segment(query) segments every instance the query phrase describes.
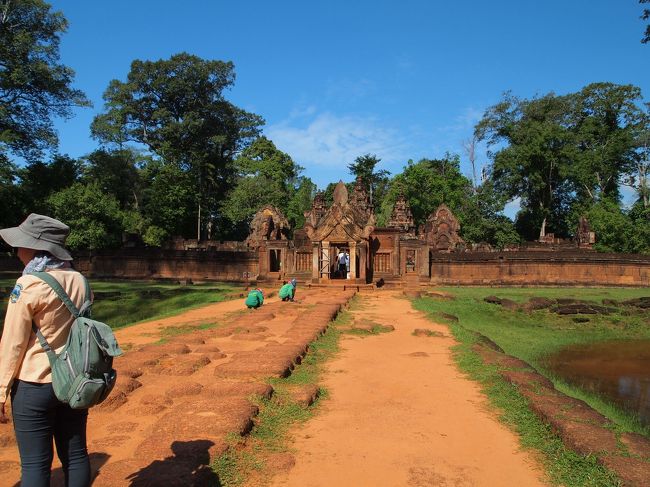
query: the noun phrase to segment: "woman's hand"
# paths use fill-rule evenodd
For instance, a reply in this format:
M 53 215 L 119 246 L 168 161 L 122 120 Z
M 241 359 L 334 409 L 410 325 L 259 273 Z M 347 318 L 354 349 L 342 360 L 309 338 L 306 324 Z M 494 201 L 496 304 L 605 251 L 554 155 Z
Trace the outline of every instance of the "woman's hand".
M 8 422 L 8 419 L 5 413 L 5 403 L 0 403 L 0 423 L 2 423 L 3 424 Z

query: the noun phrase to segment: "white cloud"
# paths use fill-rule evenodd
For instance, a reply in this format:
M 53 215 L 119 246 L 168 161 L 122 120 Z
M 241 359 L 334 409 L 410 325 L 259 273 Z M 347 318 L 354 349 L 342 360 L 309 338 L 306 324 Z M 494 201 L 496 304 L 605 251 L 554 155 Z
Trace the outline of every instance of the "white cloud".
M 314 180 L 320 187 L 339 179 L 349 179 L 347 165 L 353 162 L 355 158 L 366 153 L 375 154 L 381 159 L 380 168 L 387 168 L 387 162 L 396 161 L 404 162 L 410 144 L 394 129 L 384 126 L 377 119 L 350 115 L 340 116 L 326 112 L 309 117 L 304 117 L 302 122 L 294 118 L 267 127 L 265 133 L 279 149 L 287 153 L 299 164 L 306 168 L 306 174 Z

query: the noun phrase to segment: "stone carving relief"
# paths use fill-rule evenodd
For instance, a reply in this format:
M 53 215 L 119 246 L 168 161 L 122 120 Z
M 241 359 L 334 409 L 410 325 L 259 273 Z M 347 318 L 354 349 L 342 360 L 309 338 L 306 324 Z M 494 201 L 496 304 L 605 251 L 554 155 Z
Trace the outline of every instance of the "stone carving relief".
M 595 232 L 592 232 L 588 221 L 585 216 L 581 216 L 578 225 L 576 233 L 576 240 L 579 247 L 584 248 L 591 248 L 595 242 Z
M 305 230 L 311 242 L 320 241 L 338 241 L 342 242 L 353 241 L 360 241 L 368 238 L 370 234 L 374 229 L 375 218 L 369 206 L 356 206 L 363 199 L 357 194 L 353 194 L 353 198 L 349 198 L 347 189 L 344 183 L 340 180 L 333 193 L 333 203 L 331 207 L 323 212 L 324 205 L 314 200 L 311 211 L 305 213 Z
M 290 227 L 288 221 L 280 211 L 280 210 L 271 205 L 267 205 L 258 211 L 253 218 L 250 224 L 250 232 L 246 242 L 247 245 L 254 248 L 259 247 L 264 241 L 283 240 L 287 240 Z
M 370 204 L 370 200 L 364 184 L 361 177 L 357 177 L 350 201 L 350 203 L 359 213 L 363 214 L 367 218 L 369 218 L 372 212 L 372 209 Z
M 409 204 L 406 200 L 403 194 L 400 194 L 396 201 L 388 224 L 388 228 L 392 228 L 399 229 L 406 233 L 406 236 L 411 237 L 415 237 L 415 232 L 416 228 L 413 215 Z
M 458 234 L 460 230 L 460 225 L 458 221 L 451 211 L 446 205 L 441 204 L 435 212 L 430 215 L 426 222 L 420 229 L 420 233 L 419 237 L 424 240 L 431 246 L 432 250 L 442 252 L 450 252 L 455 250 L 465 242 L 462 239 Z

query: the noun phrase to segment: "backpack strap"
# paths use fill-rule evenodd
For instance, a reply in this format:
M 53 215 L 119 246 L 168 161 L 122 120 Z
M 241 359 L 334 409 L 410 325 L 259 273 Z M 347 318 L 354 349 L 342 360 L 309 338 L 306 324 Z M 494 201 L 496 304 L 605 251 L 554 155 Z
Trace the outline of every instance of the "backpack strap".
M 74 304 L 57 280 L 46 272 L 35 272 L 31 274 L 39 278 L 48 284 L 66 306 L 76 320 L 79 316 L 84 316 L 92 303 L 90 299 L 91 294 L 89 284 L 86 278 L 83 275 L 85 286 L 85 300 L 80 311 Z M 56 359 L 56 354 L 53 350 L 40 330 L 32 320 L 32 330 L 35 334 L 40 344 L 47 354 L 50 363 Z
M 31 274 L 39 278 L 49 285 L 52 289 L 66 306 L 73 316 L 77 318 L 81 316 L 85 316 L 92 304 L 90 287 L 87 279 L 83 276 L 85 288 L 85 297 L 84 302 L 80 309 L 76 307 L 58 281 L 47 272 L 35 272 Z

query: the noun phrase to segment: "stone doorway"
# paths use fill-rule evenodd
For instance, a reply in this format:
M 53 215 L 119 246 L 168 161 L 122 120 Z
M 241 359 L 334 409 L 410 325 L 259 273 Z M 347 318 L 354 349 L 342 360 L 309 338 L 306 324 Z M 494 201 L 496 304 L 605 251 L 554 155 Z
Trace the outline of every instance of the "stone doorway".
M 349 279 L 350 271 L 350 264 L 351 260 L 349 243 L 331 243 L 332 253 L 332 271 L 330 274 L 330 279 Z
M 269 272 L 280 272 L 282 265 L 282 253 L 281 249 L 269 249 Z

